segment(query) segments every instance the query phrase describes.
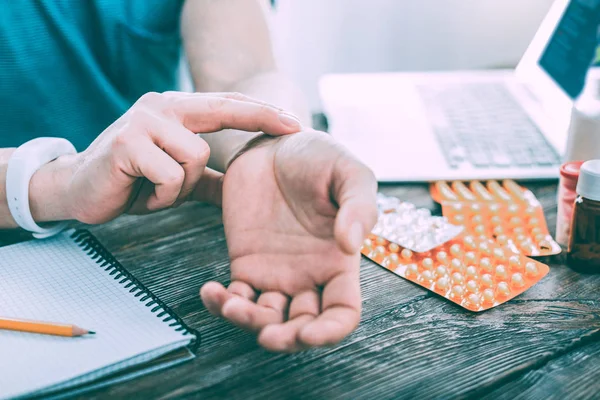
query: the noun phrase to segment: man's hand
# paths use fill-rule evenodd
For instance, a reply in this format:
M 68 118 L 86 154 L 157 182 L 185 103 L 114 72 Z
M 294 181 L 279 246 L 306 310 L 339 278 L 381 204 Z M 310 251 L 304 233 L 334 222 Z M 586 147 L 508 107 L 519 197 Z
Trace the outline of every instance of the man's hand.
M 108 128 L 83 152 L 73 156 L 61 157 L 38 171 L 32 178 L 30 189 L 32 213 L 37 220 L 77 219 L 82 222 L 94 224 L 110 220 L 125 212 L 145 213 L 176 205 L 190 198 L 220 203 L 221 174 L 205 168 L 210 153 L 208 145 L 196 133 L 207 133 L 229 128 L 251 131 L 261 131 L 274 135 L 290 134 L 299 130 L 301 125 L 295 118 L 277 108 L 239 94 L 196 94 L 171 92 L 163 94 L 151 93 L 144 96 L 126 113 Z
M 243 328 L 259 333 L 258 342 L 267 349 L 275 351 L 296 351 L 313 346 L 320 346 L 337 343 L 353 330 L 360 320 L 361 304 L 359 281 L 359 251 L 363 240 L 376 222 L 376 183 L 373 173 L 324 133 L 309 131 L 270 140 L 243 154 L 232 163 L 224 178 L 223 215 L 231 262 L 231 284 L 227 289 L 215 282 L 207 283 L 201 290 L 202 299 L 212 313 L 223 317 Z

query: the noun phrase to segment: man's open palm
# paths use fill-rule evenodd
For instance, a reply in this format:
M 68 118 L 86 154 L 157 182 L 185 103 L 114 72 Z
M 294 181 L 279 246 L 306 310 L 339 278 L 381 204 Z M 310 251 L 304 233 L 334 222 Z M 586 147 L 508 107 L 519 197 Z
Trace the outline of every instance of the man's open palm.
M 259 333 L 259 344 L 273 351 L 296 351 L 308 347 L 337 343 L 356 327 L 360 319 L 361 303 L 359 281 L 359 251 L 364 237 L 376 222 L 376 181 L 370 171 L 324 133 L 310 131 L 287 136 L 256 147 L 236 159 L 226 173 L 223 186 L 223 216 L 231 263 L 231 284 L 227 289 L 213 281 L 202 287 L 202 298 L 209 310 L 243 328 Z

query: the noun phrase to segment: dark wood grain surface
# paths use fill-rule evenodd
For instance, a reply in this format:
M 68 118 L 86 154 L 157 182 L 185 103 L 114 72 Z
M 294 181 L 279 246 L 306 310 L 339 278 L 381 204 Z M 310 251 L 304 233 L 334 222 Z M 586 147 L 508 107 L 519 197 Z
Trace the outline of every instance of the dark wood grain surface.
M 257 346 L 254 336 L 243 332 L 209 315 L 199 299 L 198 290 L 205 281 L 214 280 L 227 284 L 229 279 L 227 250 L 219 209 L 199 204 L 188 204 L 179 208 L 143 217 L 126 216 L 104 225 L 89 228 L 100 240 L 132 273 L 178 313 L 188 324 L 202 333 L 202 343 L 193 362 L 89 394 L 96 398 L 301 398 L 536 398 L 598 398 L 600 394 L 600 275 L 579 275 L 566 267 L 562 256 L 542 259 L 551 266 L 551 272 L 538 285 L 504 305 L 479 314 L 469 312 L 363 259 L 361 277 L 364 310 L 359 328 L 338 346 L 290 355 L 268 353 Z M 386 185 L 379 188 L 383 192 L 436 211 L 425 185 Z M 556 213 L 555 184 L 528 184 L 543 204 L 549 226 L 554 229 Z M 0 238 L 5 243 L 21 239 L 13 233 L 3 233 Z

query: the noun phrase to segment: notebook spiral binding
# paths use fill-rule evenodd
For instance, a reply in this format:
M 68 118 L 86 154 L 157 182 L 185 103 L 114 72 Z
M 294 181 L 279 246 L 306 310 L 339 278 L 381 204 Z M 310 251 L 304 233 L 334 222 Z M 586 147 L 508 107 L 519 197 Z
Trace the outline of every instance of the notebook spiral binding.
M 177 332 L 181 332 L 185 335 L 194 334 L 196 339 L 192 340 L 189 346 L 194 352 L 200 344 L 200 336 L 197 331 L 187 326 L 184 321 L 175 314 L 169 307 L 153 294 L 139 281 L 121 265 L 107 249 L 87 230 L 80 229 L 73 232 L 70 236 L 79 247 L 95 262 L 117 281 L 132 293 L 135 298 L 139 298 L 139 301 L 145 303 L 146 307 L 151 308 L 151 312 L 160 318 Z

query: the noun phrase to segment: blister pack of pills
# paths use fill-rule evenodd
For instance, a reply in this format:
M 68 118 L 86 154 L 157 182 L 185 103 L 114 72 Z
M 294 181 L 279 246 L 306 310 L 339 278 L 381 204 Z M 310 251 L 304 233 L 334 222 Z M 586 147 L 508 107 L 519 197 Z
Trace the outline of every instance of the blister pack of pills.
M 378 193 L 377 198 L 378 214 L 378 222 L 371 232 L 374 234 L 415 252 L 423 252 L 428 251 L 442 244 L 455 237 L 463 231 L 464 227 L 451 224 L 445 217 L 433 216 L 429 210 L 417 207 L 413 204 L 401 201 L 397 198 L 388 196 Z
M 495 239 L 502 246 L 509 246 L 527 256 L 543 256 L 559 254 L 562 250 L 549 233 L 541 204 L 532 192 L 522 187 L 510 180 L 504 180 L 501 185 L 498 181 L 489 181 L 485 183 L 479 181 L 463 182 L 457 181 L 449 183 L 445 182 L 437 182 L 431 185 L 430 191 L 434 200 L 441 204 L 443 214 L 451 223 L 464 226 L 467 233 L 477 236 L 482 235 Z
M 548 266 L 525 256 L 506 246 L 502 246 L 486 237 L 475 237 L 465 233 L 426 253 L 416 253 L 375 235 L 370 235 L 365 241 L 361 251 L 363 255 L 400 276 L 442 296 L 451 301 L 469 310 L 477 312 L 489 309 L 501 304 L 524 292 L 545 276 L 549 271 Z

